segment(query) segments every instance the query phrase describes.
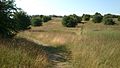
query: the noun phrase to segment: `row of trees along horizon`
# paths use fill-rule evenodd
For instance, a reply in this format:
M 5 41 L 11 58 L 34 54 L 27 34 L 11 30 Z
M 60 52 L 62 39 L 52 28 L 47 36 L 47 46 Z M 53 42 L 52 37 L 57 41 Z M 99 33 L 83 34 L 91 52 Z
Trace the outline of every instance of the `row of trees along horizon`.
M 118 18 L 118 21 L 120 21 L 120 17 L 119 15 L 107 14 L 103 16 L 99 13 L 98 12 L 94 14 L 96 15 L 83 14 L 82 16 L 78 16 L 75 14 L 67 16 L 62 17 L 64 16 L 50 15 L 51 16 L 40 15 L 34 15 L 30 16 L 25 12 L 21 9 L 16 7 L 16 4 L 14 2 L 16 1 L 12 0 L 0 0 L 0 36 L 6 38 L 11 38 L 15 36 L 16 34 L 22 30 L 30 29 L 32 25 L 33 26 L 42 26 L 42 23 L 47 22 L 53 18 L 51 17 L 57 17 L 62 18 L 62 24 L 66 27 L 76 27 L 78 23 L 82 23 L 82 21 L 89 21 L 92 17 L 92 21 L 95 23 L 99 23 L 104 22 L 105 25 L 114 25 L 115 23 L 115 21 L 113 21 L 113 18 Z

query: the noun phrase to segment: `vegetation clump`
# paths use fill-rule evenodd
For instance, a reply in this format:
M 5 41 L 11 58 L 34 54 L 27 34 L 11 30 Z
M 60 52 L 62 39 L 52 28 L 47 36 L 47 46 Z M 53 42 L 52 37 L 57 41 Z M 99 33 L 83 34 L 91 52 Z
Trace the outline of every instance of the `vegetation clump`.
M 19 30 L 27 28 L 29 25 L 29 18 L 25 13 L 19 12 L 17 11 L 21 10 L 17 8 L 15 3 L 14 2 L 16 1 L 12 0 L 0 0 L 0 35 L 3 37 L 9 38 L 15 36 Z M 24 22 L 25 25 L 21 26 Z M 25 19 L 27 20 L 24 20 Z
M 32 26 L 42 26 L 42 20 L 37 18 L 32 18 L 31 23 Z
M 47 22 L 51 20 L 52 20 L 51 16 L 39 15 L 33 15 L 32 18 L 36 18 L 41 20 L 43 22 Z
M 98 13 L 95 13 L 95 15 L 93 15 L 93 22 L 96 23 L 101 23 L 103 18 L 103 17 L 100 13 L 96 12 Z
M 105 19 L 104 20 L 104 24 L 107 25 L 114 25 L 115 23 L 112 18 L 107 18 Z
M 14 15 L 14 19 L 17 25 L 17 29 L 20 30 L 24 30 L 29 28 L 31 24 L 30 18 L 25 12 L 21 11 L 20 12 L 16 12 Z
M 89 21 L 90 19 L 90 15 L 88 14 L 83 14 L 82 18 L 83 18 L 84 21 Z
M 118 18 L 118 21 L 120 21 L 120 15 Z
M 62 24 L 66 27 L 76 27 L 78 23 L 80 23 L 82 19 L 80 19 L 82 18 L 74 14 L 73 15 L 65 16 L 63 17 Z

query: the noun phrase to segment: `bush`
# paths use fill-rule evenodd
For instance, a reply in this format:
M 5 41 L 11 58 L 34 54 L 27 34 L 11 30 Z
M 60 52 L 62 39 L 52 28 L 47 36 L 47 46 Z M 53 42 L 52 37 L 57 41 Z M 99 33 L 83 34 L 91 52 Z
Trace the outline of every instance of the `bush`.
M 86 14 L 82 14 L 84 15 L 82 17 L 84 21 L 89 21 L 90 19 L 90 15 Z
M 111 14 L 106 14 L 105 13 L 104 18 L 113 18 L 113 15 Z
M 120 15 L 118 18 L 118 21 L 120 21 Z
M 30 19 L 30 18 L 25 12 L 21 11 L 20 12 L 16 12 L 14 15 L 14 19 L 17 24 L 17 29 L 19 30 L 23 30 L 28 29 L 31 24 Z
M 42 22 L 47 22 L 52 19 L 51 18 L 50 16 L 49 16 L 44 16 L 40 19 L 42 19 Z
M 81 17 L 76 16 L 78 15 L 72 14 L 74 15 L 65 16 L 63 17 L 62 24 L 66 27 L 76 27 L 79 22 L 81 22 L 82 18 L 81 20 Z
M 47 22 L 52 19 L 51 16 L 39 15 L 33 15 L 32 18 L 42 19 L 40 20 L 43 22 Z
M 82 17 L 80 17 L 75 14 L 71 15 L 70 16 L 75 20 L 76 20 L 77 23 L 81 23 L 82 19 Z
M 42 26 L 42 20 L 37 18 L 33 18 L 31 23 L 33 27 L 34 26 Z
M 5 38 L 12 37 L 15 35 L 16 35 L 17 32 L 16 27 L 17 27 L 15 22 L 14 21 L 13 16 L 12 16 L 16 11 L 17 10 L 18 10 L 14 3 L 14 0 L 0 0 L 0 35 L 2 35 L 2 37 L 7 37 Z M 14 11 L 14 12 L 13 13 L 13 11 Z
M 93 22 L 96 23 L 101 23 L 103 18 L 103 16 L 99 13 L 95 13 L 95 15 L 93 17 Z
M 104 24 L 107 25 L 114 25 L 115 23 L 112 18 L 107 18 L 105 19 L 104 20 Z

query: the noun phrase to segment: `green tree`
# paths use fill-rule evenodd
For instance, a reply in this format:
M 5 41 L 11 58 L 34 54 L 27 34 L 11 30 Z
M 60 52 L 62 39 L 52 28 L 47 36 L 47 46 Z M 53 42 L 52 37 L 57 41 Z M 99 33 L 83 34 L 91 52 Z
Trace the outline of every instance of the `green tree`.
M 14 19 L 17 25 L 17 29 L 19 30 L 23 30 L 28 29 L 31 24 L 30 18 L 25 12 L 21 11 L 20 12 L 16 12 L 14 15 Z
M 52 19 L 51 18 L 50 16 L 49 16 L 42 16 L 42 22 L 47 22 Z
M 31 22 L 32 26 L 42 26 L 42 20 L 38 18 L 32 18 Z
M 115 23 L 112 18 L 105 18 L 104 20 L 104 24 L 107 25 L 114 25 Z
M 65 16 L 63 17 L 62 24 L 66 27 L 76 27 L 79 22 L 81 22 L 82 18 L 81 20 L 81 17 L 76 16 L 78 15 L 72 14 L 74 15 Z
M 103 18 L 103 16 L 99 13 L 97 11 L 93 17 L 93 22 L 96 23 L 101 23 Z
M 17 27 L 15 21 L 14 23 L 13 15 L 17 10 L 17 8 L 14 3 L 14 0 L 0 0 L 0 33 L 2 36 L 3 37 L 11 37 L 15 35 L 17 31 L 16 28 Z
M 118 18 L 118 21 L 120 21 L 120 15 Z
M 90 15 L 88 14 L 83 14 L 82 18 L 83 18 L 84 21 L 89 21 L 90 19 Z

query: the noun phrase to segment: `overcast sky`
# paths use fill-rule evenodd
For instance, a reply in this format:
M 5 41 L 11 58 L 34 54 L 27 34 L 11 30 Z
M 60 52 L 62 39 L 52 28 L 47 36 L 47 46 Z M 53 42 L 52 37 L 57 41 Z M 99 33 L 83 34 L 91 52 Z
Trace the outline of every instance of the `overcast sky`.
M 54 15 L 52 14 L 59 15 L 64 15 L 75 14 L 82 15 L 83 13 L 88 14 L 94 14 L 95 12 L 99 12 L 103 14 L 110 13 L 116 14 L 120 14 L 120 0 L 16 0 L 17 7 L 21 8 L 30 15 L 42 14 L 45 15 Z

